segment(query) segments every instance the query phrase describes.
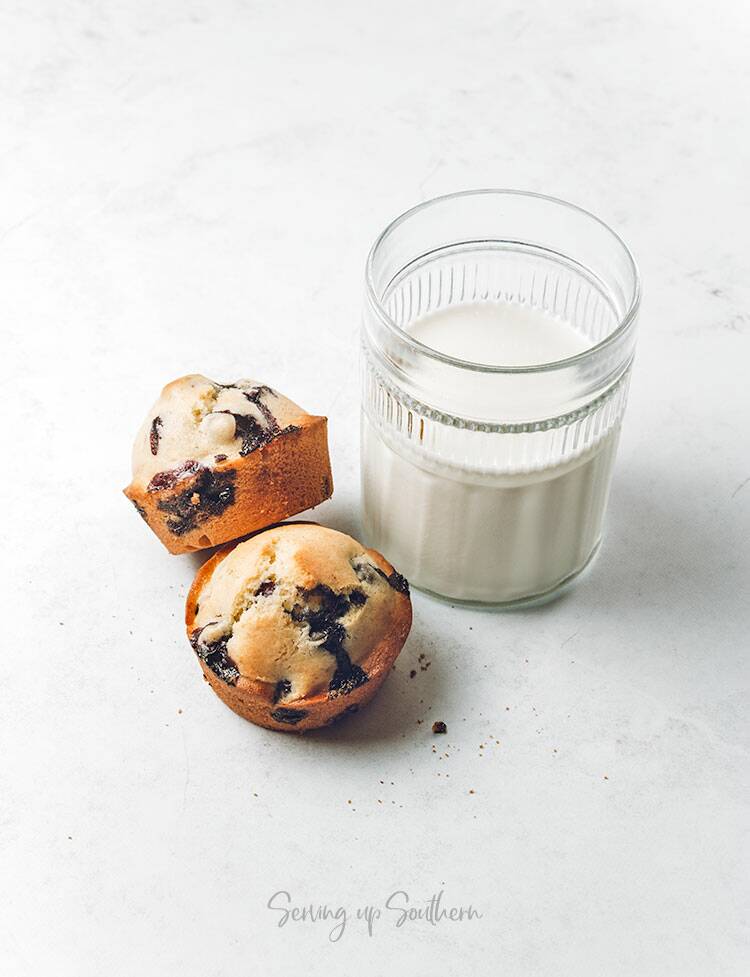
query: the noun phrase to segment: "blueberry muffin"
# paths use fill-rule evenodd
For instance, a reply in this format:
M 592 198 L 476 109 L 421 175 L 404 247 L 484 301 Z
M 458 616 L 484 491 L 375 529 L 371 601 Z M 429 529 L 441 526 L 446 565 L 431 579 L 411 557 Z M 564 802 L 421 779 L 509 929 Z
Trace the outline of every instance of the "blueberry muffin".
M 248 379 L 222 385 L 199 375 L 187 375 L 168 384 L 148 414 L 136 438 L 132 458 L 132 482 L 123 492 L 171 553 L 183 553 L 217 545 L 248 534 L 319 504 L 332 495 L 332 480 L 328 455 L 326 417 L 312 416 L 268 386 Z
M 217 553 L 199 570 L 187 599 L 186 614 L 187 634 L 208 682 L 223 701 L 238 714 L 259 725 L 283 731 L 302 731 L 330 724 L 344 714 L 355 712 L 372 698 L 390 670 L 408 635 L 412 616 L 408 584 L 379 553 L 367 549 L 345 534 L 315 524 L 293 523 L 275 527 Z

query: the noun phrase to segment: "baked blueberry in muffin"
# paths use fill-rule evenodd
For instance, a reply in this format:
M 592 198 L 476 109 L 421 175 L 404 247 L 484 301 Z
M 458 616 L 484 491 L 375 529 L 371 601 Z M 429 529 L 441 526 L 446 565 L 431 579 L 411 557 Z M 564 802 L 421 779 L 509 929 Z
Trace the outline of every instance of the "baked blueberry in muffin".
M 200 375 L 190 375 L 169 383 L 148 414 L 135 440 L 132 459 L 133 479 L 124 493 L 171 553 L 181 553 L 217 545 L 252 532 L 319 504 L 333 493 L 327 442 L 326 418 L 311 415 L 268 386 L 247 379 L 220 385 Z
M 186 623 L 189 640 L 211 687 L 230 708 L 251 722 L 274 729 L 300 731 L 326 725 L 366 704 L 379 688 L 404 644 L 412 621 L 408 584 L 379 553 L 367 549 L 347 535 L 315 524 L 293 523 L 274 527 L 216 553 L 198 572 L 187 600 Z

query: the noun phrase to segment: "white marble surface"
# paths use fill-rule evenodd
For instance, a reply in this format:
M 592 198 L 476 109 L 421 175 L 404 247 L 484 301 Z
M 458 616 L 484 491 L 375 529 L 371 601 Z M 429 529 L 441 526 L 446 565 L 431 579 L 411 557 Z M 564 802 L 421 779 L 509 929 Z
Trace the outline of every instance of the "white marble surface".
M 4 660 L 0 730 L 0 973 L 20 977 L 285 975 L 293 974 L 722 977 L 747 973 L 747 698 L 750 472 L 747 435 L 750 343 L 748 13 L 744 2 L 379 2 L 262 3 L 197 0 L 110 3 L 0 0 L 0 325 L 3 340 Z M 455 188 L 512 185 L 564 196 L 599 213 L 623 232 L 640 260 L 645 286 L 639 353 L 603 549 L 594 570 L 571 595 L 542 610 L 503 616 L 453 609 L 416 595 L 414 631 L 398 667 L 370 711 L 322 735 L 299 739 L 253 728 L 225 709 L 202 682 L 181 626 L 183 600 L 198 560 L 167 556 L 123 499 L 131 437 L 162 382 L 187 371 L 262 377 L 329 418 L 337 494 L 317 514 L 331 526 L 358 531 L 357 338 L 362 267 L 370 241 L 387 220 L 417 200 Z M 276 890 L 289 890 L 296 904 L 378 905 L 399 888 L 417 902 L 444 888 L 447 904 L 476 906 L 481 920 L 397 927 L 387 911 L 373 926 L 351 917 L 339 942 L 328 941 L 329 925 L 279 922 L 265 903 Z M 444 719 L 449 731 L 433 754 L 432 719 Z M 408 678 L 421 653 L 432 667 Z

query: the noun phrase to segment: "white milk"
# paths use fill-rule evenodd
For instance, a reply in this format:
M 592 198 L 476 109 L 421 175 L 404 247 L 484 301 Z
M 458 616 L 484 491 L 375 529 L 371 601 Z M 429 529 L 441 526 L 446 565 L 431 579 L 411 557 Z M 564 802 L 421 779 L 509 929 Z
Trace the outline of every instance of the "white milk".
M 417 319 L 408 330 L 410 334 L 432 348 L 456 358 L 488 365 L 497 364 L 508 366 L 533 365 L 552 362 L 572 356 L 587 348 L 587 340 L 568 323 L 530 306 L 504 302 L 482 302 L 451 306 Z
M 503 470 L 502 464 L 488 471 L 467 457 L 457 465 L 431 455 L 422 445 L 382 435 L 363 414 L 362 438 L 363 516 L 366 537 L 416 586 L 457 600 L 507 602 L 552 591 L 585 566 L 599 542 L 619 428 L 615 427 L 588 450 L 561 463 L 531 470 Z M 569 357 L 587 348 L 587 340 L 569 324 L 526 305 L 484 302 L 446 308 L 415 321 L 408 331 L 428 346 L 466 361 L 512 366 L 546 363 Z M 469 372 L 461 382 L 473 383 Z

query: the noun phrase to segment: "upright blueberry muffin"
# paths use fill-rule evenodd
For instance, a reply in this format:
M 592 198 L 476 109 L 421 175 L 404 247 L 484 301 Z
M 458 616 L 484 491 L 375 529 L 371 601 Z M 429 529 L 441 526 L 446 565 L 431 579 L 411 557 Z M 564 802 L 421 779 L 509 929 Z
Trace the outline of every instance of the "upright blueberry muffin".
M 265 384 L 246 379 L 223 385 L 201 375 L 189 375 L 169 383 L 149 412 L 135 440 L 132 458 L 132 482 L 124 491 L 144 519 L 171 553 L 185 553 L 233 540 L 319 504 L 332 495 L 332 480 L 328 452 L 326 418 L 307 414 L 303 409 Z
M 406 640 L 411 624 L 412 612 L 408 584 L 379 553 L 369 550 L 345 534 L 314 524 L 292 523 L 270 529 L 217 553 L 198 571 L 187 600 L 186 621 L 188 636 L 208 683 L 231 709 L 254 723 L 274 729 L 301 731 L 326 725 L 368 703 L 382 683 Z

